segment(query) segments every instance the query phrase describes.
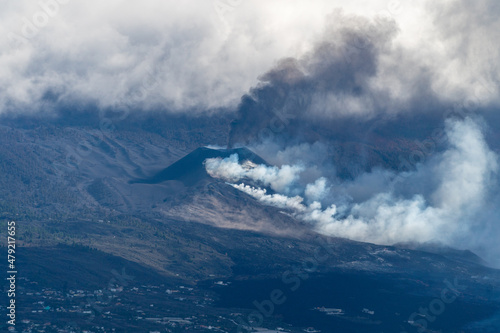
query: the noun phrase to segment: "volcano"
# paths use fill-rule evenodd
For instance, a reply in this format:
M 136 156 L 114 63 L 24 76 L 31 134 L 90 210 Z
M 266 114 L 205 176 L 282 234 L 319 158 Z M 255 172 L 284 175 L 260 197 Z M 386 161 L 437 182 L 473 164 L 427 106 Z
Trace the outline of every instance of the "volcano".
M 247 148 L 219 149 L 200 147 L 185 156 L 169 166 L 147 178 L 130 181 L 130 185 L 139 190 L 131 190 L 130 193 L 142 193 L 139 188 L 159 186 L 163 188 L 163 198 L 155 203 L 154 211 L 160 212 L 163 216 L 174 219 L 181 219 L 187 221 L 193 221 L 218 227 L 236 229 L 256 231 L 274 234 L 287 235 L 307 232 L 307 226 L 291 217 L 284 211 L 261 204 L 253 198 L 221 180 L 213 178 L 205 171 L 204 160 L 211 158 L 226 158 L 236 153 L 242 162 L 251 162 L 256 165 L 269 165 L 265 160 Z M 138 198 L 133 200 L 137 202 Z
M 131 181 L 131 183 L 135 183 L 156 184 L 171 180 L 181 181 L 185 186 L 193 186 L 203 180 L 208 180 L 208 175 L 205 170 L 203 163 L 207 158 L 226 158 L 233 154 L 237 154 L 241 160 L 248 160 L 256 164 L 263 164 L 267 165 L 267 162 L 247 148 L 246 147 L 231 149 L 213 149 L 205 147 L 200 147 L 190 153 L 176 162 L 161 171 L 150 177 L 142 180 Z

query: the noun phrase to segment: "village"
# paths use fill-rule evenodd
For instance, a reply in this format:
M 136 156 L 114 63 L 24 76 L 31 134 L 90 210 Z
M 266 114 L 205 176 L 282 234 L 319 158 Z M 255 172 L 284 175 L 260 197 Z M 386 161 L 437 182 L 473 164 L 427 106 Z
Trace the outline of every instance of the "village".
M 115 285 L 104 289 L 90 290 L 70 289 L 64 292 L 55 289 L 38 287 L 38 283 L 25 277 L 20 277 L 21 285 L 18 298 L 20 303 L 18 324 L 15 329 L 8 332 L 30 333 L 35 332 L 57 333 L 126 332 L 235 332 L 239 330 L 237 319 L 244 314 L 237 312 L 227 312 L 227 309 L 218 309 L 214 305 L 216 294 L 195 288 L 181 285 L 174 288 L 163 285 L 129 285 L 125 286 Z M 259 333 L 290 332 L 300 331 L 278 327 L 276 329 L 256 328 L 251 330 Z M 228 284 L 222 281 L 216 281 L 213 286 L 223 286 Z M 4 310 L 5 305 L 0 305 L 0 310 Z

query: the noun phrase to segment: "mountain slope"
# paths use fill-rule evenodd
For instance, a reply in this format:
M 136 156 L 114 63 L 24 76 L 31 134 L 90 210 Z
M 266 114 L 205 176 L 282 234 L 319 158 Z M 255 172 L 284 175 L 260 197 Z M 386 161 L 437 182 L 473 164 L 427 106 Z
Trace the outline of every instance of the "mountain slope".
M 282 290 L 289 301 L 264 320 L 261 326 L 269 328 L 284 327 L 291 332 L 300 332 L 309 326 L 334 327 L 347 332 L 385 332 L 418 330 L 407 321 L 413 312 L 439 298 L 446 285 L 444 281 L 456 281 L 461 286 L 455 303 L 446 305 L 446 312 L 436 322 L 429 323 L 433 330 L 446 332 L 445 327 L 467 331 L 471 323 L 492 318 L 500 309 L 500 271 L 485 267 L 471 254 L 428 247 L 407 248 L 375 245 L 319 235 L 281 209 L 267 206 L 220 180 L 212 178 L 206 173 L 203 162 L 206 158 L 225 157 L 235 153 L 260 165 L 266 162 L 245 148 L 222 150 L 196 147 L 208 144 L 202 140 L 179 148 L 171 138 L 145 131 L 119 131 L 102 139 L 75 166 L 65 165 L 68 147 L 77 147 L 81 139 L 90 134 L 81 128 L 41 128 L 36 129 L 0 128 L 3 162 L 0 166 L 9 176 L 3 177 L 2 214 L 1 230 L 6 230 L 6 219 L 15 219 L 18 226 L 18 246 L 31 257 L 25 259 L 21 275 L 31 280 L 25 283 L 27 293 L 20 299 L 25 305 L 23 316 L 37 323 L 47 323 L 47 313 L 38 314 L 40 300 L 65 309 L 80 305 L 74 296 L 66 296 L 65 286 L 82 286 L 83 294 L 92 294 L 95 289 L 118 289 L 101 285 L 123 266 L 138 278 L 120 294 L 112 294 L 104 312 L 96 317 L 93 323 L 123 331 L 133 326 L 136 331 L 151 324 L 150 330 L 164 330 L 166 326 L 156 325 L 136 318 L 161 318 L 178 316 L 196 322 L 187 331 L 211 331 L 200 326 L 225 327 L 226 332 L 237 332 L 239 319 L 248 323 L 248 316 L 255 311 L 254 300 L 264 302 L 274 289 Z M 72 319 L 81 327 L 95 331 L 84 317 L 77 319 L 61 312 L 52 314 L 50 321 L 64 325 Z M 58 290 L 58 299 L 50 299 L 37 295 L 44 287 Z M 341 308 L 345 315 L 337 316 L 315 309 Z M 166 289 L 186 292 L 181 296 L 167 294 Z M 37 192 L 43 186 L 54 193 Z M 214 316 L 208 322 L 200 320 L 204 316 Z M 79 273 L 65 272 L 66 267 Z M 181 285 L 194 289 L 187 292 Z M 50 260 L 41 260 L 44 253 Z M 289 290 L 297 284 L 298 290 Z

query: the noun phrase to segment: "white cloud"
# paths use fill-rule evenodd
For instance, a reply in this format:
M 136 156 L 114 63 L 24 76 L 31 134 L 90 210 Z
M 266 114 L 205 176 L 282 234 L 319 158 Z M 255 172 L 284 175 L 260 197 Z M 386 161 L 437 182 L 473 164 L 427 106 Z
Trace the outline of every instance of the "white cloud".
M 280 194 L 273 194 L 269 195 L 265 189 L 256 188 L 242 183 L 240 184 L 230 184 L 235 188 L 252 196 L 265 204 L 270 205 L 281 208 L 291 209 L 296 212 L 300 212 L 306 210 L 306 206 L 302 203 L 304 199 L 300 196 L 290 197 Z
M 249 163 L 245 165 L 240 165 L 238 154 L 232 154 L 229 158 L 209 158 L 204 161 L 205 167 L 209 175 L 215 178 L 220 178 L 230 182 L 238 181 L 243 178 L 248 178 L 264 186 L 269 186 L 274 190 L 280 192 L 288 193 L 292 185 L 296 182 L 299 177 L 299 173 L 303 171 L 302 166 L 294 166 L 284 165 L 279 168 L 274 166 L 258 165 L 253 165 L 253 163 Z
M 289 209 L 294 216 L 312 224 L 317 231 L 325 234 L 381 244 L 392 244 L 400 242 L 439 242 L 461 248 L 468 247 L 475 249 L 485 248 L 484 242 L 489 241 L 489 253 L 500 253 L 497 244 L 498 235 L 487 238 L 477 237 L 472 232 L 483 235 L 485 229 L 499 231 L 492 223 L 492 217 L 499 213 L 487 212 L 499 190 L 494 187 L 498 174 L 498 156 L 490 150 L 483 137 L 481 124 L 466 117 L 463 121 L 448 121 L 446 129 L 449 146 L 445 152 L 437 154 L 410 176 L 402 186 L 419 189 L 411 184 L 415 182 L 430 188 L 420 193 L 416 192 L 406 197 L 399 192 L 395 186 L 386 180 L 375 184 L 369 197 L 359 202 L 338 199 L 336 192 L 350 192 L 356 182 L 370 186 L 373 182 L 370 176 L 364 175 L 354 180 L 327 189 L 327 179 L 322 177 L 304 187 L 301 192 L 303 196 L 290 197 L 285 193 L 267 194 L 266 190 L 242 184 L 232 186 L 252 196 L 263 203 L 285 209 Z M 220 170 L 225 170 L 224 163 L 232 163 L 232 168 L 236 168 L 237 159 L 233 157 L 225 160 L 213 159 L 212 163 L 216 163 Z M 320 202 L 327 194 L 330 200 L 337 201 L 323 209 Z M 247 175 L 248 171 L 244 171 L 240 175 Z M 438 184 L 431 184 L 437 180 Z M 309 204 L 305 203 L 304 196 Z M 273 174 L 279 177 L 279 173 Z
M 347 15 L 353 14 L 370 17 L 382 16 L 396 20 L 400 32 L 380 59 L 379 73 L 368 84 L 373 91 L 388 90 L 400 107 L 412 96 L 412 88 L 423 70 L 433 72 L 432 88 L 444 98 L 454 100 L 466 98 L 485 104 L 497 101 L 499 78 L 499 53 L 494 46 L 499 37 L 498 6 L 494 1 L 478 1 L 473 4 L 463 1 L 448 1 L 437 5 L 429 0 L 398 4 L 393 1 L 304 1 L 234 1 L 218 0 L 208 1 L 186 0 L 181 2 L 152 0 L 140 2 L 128 2 L 121 0 L 99 1 L 43 0 L 39 2 L 6 2 L 0 14 L 0 34 L 5 37 L 0 40 L 0 107 L 2 111 L 36 110 L 55 107 L 47 100 L 56 98 L 56 103 L 94 102 L 101 107 L 115 106 L 125 103 L 139 109 L 165 108 L 174 111 L 234 106 L 238 103 L 240 96 L 257 83 L 257 77 L 268 69 L 279 59 L 290 56 L 300 57 L 308 52 L 316 41 L 321 40 L 328 13 L 341 7 Z M 359 112 L 376 101 L 351 99 L 331 102 L 348 103 L 350 110 Z
M 469 208 L 475 208 L 481 206 L 488 192 L 489 185 L 492 184 L 494 174 L 498 169 L 498 163 L 496 154 L 491 151 L 485 141 L 480 126 L 469 119 L 462 122 L 452 122 L 448 123 L 449 128 L 448 133 L 449 140 L 453 148 L 444 153 L 442 162 L 436 171 L 442 177 L 442 181 L 438 189 L 433 196 L 433 200 L 437 206 L 450 211 L 460 211 Z
M 324 198 L 327 193 L 327 186 L 326 188 L 327 179 L 323 177 L 317 179 L 314 183 L 308 184 L 307 185 L 305 189 L 305 197 L 306 197 L 308 201 L 318 201 Z

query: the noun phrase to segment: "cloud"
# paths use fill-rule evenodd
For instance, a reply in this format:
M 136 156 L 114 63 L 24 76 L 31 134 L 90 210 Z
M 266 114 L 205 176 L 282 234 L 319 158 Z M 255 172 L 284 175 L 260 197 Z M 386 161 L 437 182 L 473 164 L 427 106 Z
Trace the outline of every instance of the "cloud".
M 318 92 L 310 94 L 309 110 L 316 114 L 331 117 L 333 108 L 336 114 L 354 113 L 367 115 L 383 108 L 395 113 L 422 95 L 437 92 L 442 100 L 465 99 L 486 104 L 498 99 L 498 51 L 494 46 L 498 36 L 498 5 L 493 0 L 470 3 L 466 1 L 448 1 L 438 4 L 428 1 L 405 3 L 382 1 L 295 1 L 252 2 L 219 0 L 203 1 L 188 0 L 179 2 L 154 0 L 138 3 L 126 2 L 122 0 L 98 1 L 43 0 L 39 2 L 11 2 L 3 6 L 0 23 L 0 67 L 0 107 L 2 112 L 48 111 L 61 106 L 90 103 L 100 108 L 128 107 L 141 110 L 160 109 L 172 112 L 201 112 L 221 108 L 235 108 L 242 95 L 261 82 L 280 82 L 284 84 L 296 84 L 308 77 L 314 78 Z M 279 60 L 288 57 L 298 60 L 294 66 L 292 61 L 279 62 L 274 71 L 269 71 Z M 343 14 L 335 13 L 336 8 L 342 8 Z
M 480 126 L 468 119 L 463 122 L 455 122 L 449 123 L 448 138 L 452 146 L 452 148 L 444 153 L 440 164 L 436 171 L 441 176 L 442 181 L 439 187 L 433 196 L 433 202 L 439 207 L 451 211 L 480 207 L 484 202 L 485 197 L 488 193 L 487 189 L 494 184 L 494 176 L 498 168 L 497 156 L 489 148 L 485 141 Z
M 324 197 L 327 193 L 327 186 L 326 188 L 327 179 L 324 177 L 322 177 L 317 179 L 314 183 L 308 184 L 307 185 L 305 189 L 305 196 L 308 200 L 309 201 L 318 201 L 324 198 Z
M 471 3 L 465 0 L 458 0 L 436 3 L 429 7 L 435 28 L 436 38 L 442 46 L 440 52 L 436 52 L 438 63 L 442 66 L 441 70 L 434 69 L 438 75 L 436 79 L 434 89 L 451 100 L 455 101 L 465 97 L 470 104 L 481 105 L 485 101 L 494 101 L 498 107 L 498 97 L 500 73 L 499 61 L 500 57 L 500 52 L 493 42 L 500 39 L 500 23 L 496 18 L 500 12 L 500 6 L 497 1 L 482 0 Z M 446 20 L 441 19 L 446 16 Z
M 449 120 L 446 125 L 447 150 L 436 154 L 400 180 L 394 172 L 377 170 L 372 173 L 364 174 L 353 180 L 328 179 L 321 177 L 299 189 L 301 182 L 296 176 L 292 182 L 288 182 L 287 191 L 292 183 L 296 187 L 294 193 L 301 193 L 292 197 L 283 192 L 267 194 L 267 190 L 241 183 L 231 185 L 265 204 L 288 210 L 297 218 L 312 224 L 314 229 L 323 234 L 380 244 L 393 244 L 403 242 L 438 242 L 460 248 L 471 248 L 491 258 L 500 253 L 500 249 L 497 245 L 498 225 L 493 220 L 493 216 L 499 216 L 498 206 L 494 208 L 494 212 L 488 212 L 498 201 L 498 156 L 492 152 L 484 138 L 484 126 L 479 119 L 467 118 L 463 120 Z M 496 236 L 486 238 L 489 243 L 489 249 L 485 251 L 483 234 L 485 230 L 495 230 Z M 249 175 L 247 170 L 232 181 L 238 182 Z M 224 160 L 217 160 L 219 169 L 224 170 Z M 238 163 L 237 158 L 232 157 L 230 163 Z M 358 194 L 360 188 L 364 188 L 364 194 Z M 212 171 L 211 175 L 218 176 Z
M 265 204 L 281 208 L 291 209 L 295 212 L 305 211 L 307 207 L 303 205 L 303 198 L 299 196 L 289 197 L 285 195 L 279 194 L 267 194 L 267 189 L 256 188 L 242 183 L 240 184 L 230 184 L 235 188 L 252 196 Z
M 225 106 L 242 94 L 245 88 L 254 82 L 254 78 L 238 73 L 234 62 L 228 64 L 227 58 L 244 60 L 256 55 L 240 51 L 238 44 L 247 52 L 252 48 L 245 36 L 232 36 L 220 33 L 218 29 L 225 24 L 218 16 L 214 2 L 184 1 L 180 4 L 172 1 L 149 1 L 141 4 L 114 0 L 104 3 L 93 1 L 82 3 L 71 1 L 60 5 L 55 15 L 48 17 L 48 22 L 38 27 L 35 18 L 45 13 L 38 3 L 11 5 L 2 14 L 5 19 L 0 30 L 6 38 L 2 44 L 1 66 L 7 69 L 0 84 L 5 92 L 1 96 L 2 107 L 41 109 L 47 104 L 51 106 L 79 101 L 84 103 L 95 102 L 100 108 L 126 106 L 144 110 L 157 108 L 183 112 L 198 107 L 206 109 Z M 244 70 L 260 68 L 263 58 L 250 62 Z M 47 102 L 48 94 L 55 100 L 53 104 Z
M 324 0 L 311 7 L 309 2 L 300 1 L 292 6 L 287 1 L 277 1 L 272 4 L 220 0 L 204 1 L 187 0 L 181 2 L 152 0 L 142 3 L 133 3 L 120 0 L 79 2 L 67 0 L 44 0 L 40 2 L 6 3 L 1 14 L 0 67 L 3 71 L 0 81 L 1 92 L 0 105 L 2 109 L 21 112 L 25 109 L 37 111 L 75 102 L 94 103 L 102 108 L 126 105 L 136 109 L 164 109 L 172 112 L 205 111 L 215 108 L 234 106 L 242 94 L 257 82 L 257 76 L 271 66 L 276 60 L 292 53 L 314 34 L 325 11 L 331 10 L 333 5 Z
M 396 15 L 351 15 L 341 11 L 335 11 L 327 16 L 324 28 L 307 51 L 296 57 L 283 58 L 260 78 L 260 83 L 254 86 L 242 99 L 239 106 L 237 119 L 233 122 L 229 146 L 262 142 L 270 139 L 286 141 L 298 137 L 310 143 L 320 140 L 339 139 L 363 140 L 363 133 L 371 132 L 394 136 L 409 135 L 423 137 L 430 134 L 428 129 L 440 126 L 451 112 L 479 112 L 488 118 L 493 113 L 498 113 L 500 72 L 498 67 L 499 53 L 495 50 L 490 50 L 499 31 L 497 21 L 491 19 L 481 22 L 480 16 L 492 17 L 487 11 L 498 13 L 498 6 L 491 1 L 482 1 L 475 5 L 469 5 L 464 1 L 448 1 L 440 4 L 420 2 Z M 462 29 L 458 23 L 462 23 L 472 29 Z M 443 22 L 451 22 L 452 28 Z M 468 8 L 474 13 L 469 15 Z
M 209 175 L 215 178 L 220 178 L 232 182 L 238 181 L 243 178 L 247 178 L 264 186 L 269 186 L 275 191 L 288 193 L 291 187 L 299 177 L 299 173 L 303 171 L 303 167 L 299 165 L 295 166 L 284 165 L 279 168 L 274 166 L 256 165 L 250 161 L 245 161 L 241 166 L 239 162 L 238 154 L 233 154 L 226 158 L 209 158 L 204 161 L 205 167 Z

